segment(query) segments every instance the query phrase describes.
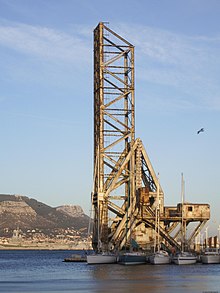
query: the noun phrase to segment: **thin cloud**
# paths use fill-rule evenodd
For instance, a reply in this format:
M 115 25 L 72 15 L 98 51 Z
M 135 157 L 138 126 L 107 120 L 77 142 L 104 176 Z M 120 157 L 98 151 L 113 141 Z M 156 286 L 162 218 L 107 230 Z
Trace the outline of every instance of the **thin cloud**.
M 162 89 L 167 87 L 175 89 L 180 95 L 179 102 L 179 108 L 188 107 L 195 110 L 199 103 L 199 108 L 201 108 L 220 111 L 220 87 L 219 83 L 220 67 L 220 53 L 219 49 L 220 41 L 220 36 L 188 36 L 150 27 L 136 25 L 128 26 L 124 24 L 118 25 L 121 34 L 134 44 L 136 48 L 136 73 L 138 80 L 148 83 L 153 83 Z M 167 105 L 167 101 L 162 95 L 161 98 Z M 184 103 L 180 98 L 185 95 Z M 158 95 L 158 101 L 160 98 Z
M 220 44 L 220 36 L 211 36 L 210 38 L 207 36 L 188 36 L 179 34 L 156 28 L 149 27 L 145 26 L 135 25 L 129 26 L 126 24 L 120 24 L 118 26 L 123 35 L 126 35 L 126 38 L 134 44 L 138 51 L 142 53 L 145 56 L 149 57 L 152 61 L 171 64 L 175 64 L 179 65 L 180 63 L 184 65 L 192 64 L 198 66 L 197 60 L 207 61 L 207 56 L 209 61 L 217 61 L 211 56 L 208 55 L 213 51 L 217 54 L 218 52 L 217 50 Z
M 45 27 L 35 26 L 17 23 L 16 24 L 12 24 L 4 25 L 0 25 L 0 45 L 11 49 L 12 50 L 18 51 L 21 53 L 39 57 L 49 60 L 57 60 L 69 62 L 90 62 L 90 45 L 87 39 L 80 37 L 75 34 L 69 34 L 53 29 Z
M 194 109 L 199 103 L 201 108 L 220 110 L 220 87 L 219 83 L 220 67 L 220 54 L 219 50 L 220 40 L 220 36 L 189 36 L 159 29 L 140 25 L 117 24 L 111 28 L 135 45 L 136 49 L 136 59 L 135 61 L 137 81 L 144 82 L 147 88 L 149 83 L 153 84 L 161 88 L 161 92 L 170 90 L 176 93 L 180 109 L 187 107 Z M 92 27 L 73 25 L 69 33 L 46 27 L 34 26 L 18 23 L 2 23 L 0 26 L 0 45 L 23 54 L 51 61 L 55 64 L 59 61 L 72 66 L 78 66 L 78 68 L 92 67 Z M 164 96 L 158 93 L 158 100 L 161 99 L 161 104 L 170 102 L 163 98 L 168 96 L 168 92 Z M 172 106 L 173 102 L 171 99 L 170 103 Z

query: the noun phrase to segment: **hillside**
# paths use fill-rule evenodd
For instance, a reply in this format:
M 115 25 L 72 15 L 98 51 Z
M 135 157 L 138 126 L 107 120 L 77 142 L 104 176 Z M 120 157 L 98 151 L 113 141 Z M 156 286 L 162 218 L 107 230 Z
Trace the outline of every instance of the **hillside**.
M 10 236 L 13 234 L 13 230 L 18 229 L 22 230 L 23 232 L 37 230 L 46 235 L 54 234 L 54 230 L 65 230 L 67 229 L 76 231 L 80 231 L 83 235 L 87 234 L 87 228 L 89 224 L 89 217 L 85 214 L 80 206 L 66 205 L 55 208 L 47 205 L 32 198 L 29 198 L 25 196 L 15 195 L 0 194 L 0 237 L 5 236 Z

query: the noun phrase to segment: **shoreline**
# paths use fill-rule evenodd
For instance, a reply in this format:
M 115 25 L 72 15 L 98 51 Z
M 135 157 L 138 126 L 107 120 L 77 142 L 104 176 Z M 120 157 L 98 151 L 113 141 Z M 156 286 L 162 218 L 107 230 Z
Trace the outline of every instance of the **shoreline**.
M 90 250 L 92 249 L 91 246 L 80 244 L 82 245 L 60 244 L 62 245 L 56 244 L 58 245 L 53 244 L 49 245 L 42 245 L 38 244 L 34 245 L 16 244 L 8 244 L 2 245 L 1 243 L 0 247 L 0 251 L 7 250 L 83 250 Z

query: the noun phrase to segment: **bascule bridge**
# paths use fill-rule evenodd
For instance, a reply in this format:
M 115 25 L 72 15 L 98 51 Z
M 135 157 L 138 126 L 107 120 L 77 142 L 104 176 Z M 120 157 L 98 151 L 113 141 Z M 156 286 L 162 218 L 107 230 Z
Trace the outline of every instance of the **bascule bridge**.
M 160 241 L 168 248 L 174 247 L 180 250 L 180 244 L 178 240 L 179 235 L 183 232 L 181 222 L 186 227 L 193 222 L 197 222 L 187 240 L 191 243 L 210 217 L 210 209 L 208 204 L 181 203 L 174 207 L 164 207 L 164 193 L 159 181 L 140 138 L 135 138 L 135 90 L 134 59 L 134 46 L 129 42 L 109 28 L 107 24 L 100 22 L 94 31 L 94 166 L 92 200 L 94 213 L 93 238 L 93 249 L 105 251 L 116 249 L 120 250 L 131 245 L 133 240 L 143 249 L 147 249 L 151 246 L 156 222 L 156 212 L 159 219 Z

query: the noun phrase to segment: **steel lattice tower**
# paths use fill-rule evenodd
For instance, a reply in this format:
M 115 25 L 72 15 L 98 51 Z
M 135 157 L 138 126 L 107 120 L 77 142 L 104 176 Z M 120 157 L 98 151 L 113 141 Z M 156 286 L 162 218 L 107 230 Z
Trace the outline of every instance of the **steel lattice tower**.
M 106 251 L 114 249 L 120 250 L 128 246 L 137 228 L 142 224 L 149 232 L 155 229 L 155 216 L 159 206 L 160 222 L 160 236 L 165 244 L 178 248 L 180 247 L 176 240 L 180 230 L 176 234 L 175 238 L 170 236 L 181 221 L 180 210 L 184 210 L 185 224 L 199 220 L 199 224 L 190 237 L 190 242 L 194 239 L 209 218 L 209 205 L 191 204 L 190 209 L 195 209 L 195 213 L 188 213 L 188 205 L 164 208 L 164 194 L 141 140 L 135 138 L 135 108 L 134 85 L 134 46 L 123 38 L 108 28 L 107 24 L 100 22 L 94 31 L 94 166 L 92 200 L 94 212 L 93 235 L 93 249 L 97 251 Z
M 121 174 L 118 174 L 118 170 L 124 161 L 134 143 L 135 136 L 134 123 L 134 48 L 131 44 L 112 31 L 103 23 L 99 23 L 94 32 L 94 190 L 93 199 L 95 211 L 94 238 L 94 246 L 98 246 L 97 241 L 99 237 L 103 245 L 108 245 L 108 233 L 109 221 L 108 211 L 111 204 L 111 200 L 120 199 L 127 201 L 134 187 L 134 179 L 132 175 L 134 172 L 134 163 L 130 162 L 126 166 Z M 121 195 L 112 195 L 113 190 L 120 189 Z

